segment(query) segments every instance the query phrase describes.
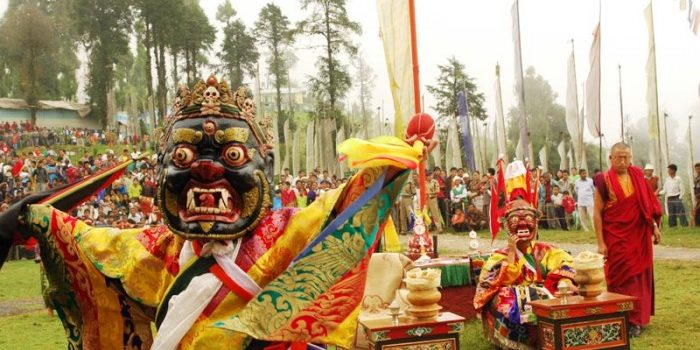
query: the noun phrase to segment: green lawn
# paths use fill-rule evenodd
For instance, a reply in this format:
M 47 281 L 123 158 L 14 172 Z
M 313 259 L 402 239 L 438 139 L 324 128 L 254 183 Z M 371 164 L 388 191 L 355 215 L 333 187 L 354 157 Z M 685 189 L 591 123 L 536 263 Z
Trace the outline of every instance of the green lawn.
M 40 293 L 38 267 L 32 262 L 27 260 L 18 262 L 7 262 L 0 272 L 0 349 L 65 349 L 66 345 L 62 328 L 57 318 L 49 318 L 43 310 Z M 694 302 L 700 293 L 700 262 L 667 261 L 656 261 L 656 315 L 642 337 L 634 340 L 632 344 L 634 349 L 672 350 L 697 348 L 697 341 L 694 335 L 700 327 L 700 320 L 697 316 L 697 308 Z M 465 330 L 461 338 L 461 348 L 475 350 L 492 348 L 482 337 L 481 326 L 478 321 L 471 321 L 466 324 Z M 6 316 L 8 309 L 31 300 L 28 307 L 11 316 Z M 19 311 L 12 309 L 15 313 Z
M 694 227 L 676 227 L 662 229 L 662 245 L 674 247 L 691 248 L 700 248 L 700 228 Z M 557 230 L 539 229 L 539 241 L 555 243 L 596 244 L 595 232 L 586 232 L 579 230 L 566 231 L 562 230 Z M 484 230 L 479 232 L 479 237 L 489 237 L 490 233 Z M 457 234 L 466 234 L 459 231 Z
M 641 337 L 632 340 L 632 349 L 672 350 L 683 349 L 698 349 L 697 337 L 691 335 L 696 333 L 700 326 L 700 320 L 697 316 L 697 308 L 691 300 L 696 300 L 700 292 L 700 262 L 659 261 L 655 262 L 656 297 L 656 316 L 652 317 L 652 321 Z M 482 337 L 481 323 L 477 321 L 471 321 L 466 324 L 465 331 L 460 340 L 462 349 L 479 350 L 494 349 Z

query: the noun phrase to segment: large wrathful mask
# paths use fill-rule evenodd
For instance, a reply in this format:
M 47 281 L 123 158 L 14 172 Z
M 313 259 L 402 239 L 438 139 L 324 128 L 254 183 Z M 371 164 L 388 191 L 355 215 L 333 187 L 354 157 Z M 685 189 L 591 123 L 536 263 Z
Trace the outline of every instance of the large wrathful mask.
M 521 199 L 516 199 L 516 200 L 509 202 L 506 208 L 506 228 L 509 235 L 514 237 L 520 241 L 531 241 L 536 237 L 538 225 L 538 213 L 529 203 Z
M 167 120 L 161 140 L 158 204 L 168 226 L 175 233 L 190 239 L 236 239 L 253 230 L 261 218 L 265 216 L 271 205 L 270 183 L 272 178 L 273 156 L 270 136 L 265 127 L 258 124 L 254 118 L 254 106 L 247 88 L 240 88 L 233 94 L 224 81 L 219 82 L 212 76 L 206 82 L 201 81 L 195 85 L 192 92 L 184 86 L 179 89 L 171 116 Z

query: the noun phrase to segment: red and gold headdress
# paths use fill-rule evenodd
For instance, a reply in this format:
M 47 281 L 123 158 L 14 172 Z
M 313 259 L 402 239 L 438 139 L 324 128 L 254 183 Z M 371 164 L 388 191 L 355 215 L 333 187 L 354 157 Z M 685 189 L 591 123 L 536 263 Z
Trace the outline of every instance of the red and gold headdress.
M 217 81 L 216 77 L 212 75 L 205 81 L 201 80 L 196 83 L 192 91 L 186 86 L 179 86 L 172 108 L 172 113 L 167 117 L 161 137 L 161 145 L 163 149 L 171 136 L 172 126 L 178 121 L 190 118 L 229 118 L 242 120 L 247 123 L 260 146 L 260 152 L 264 154 L 268 150 L 274 147 L 270 121 L 264 120 L 259 123 L 255 118 L 255 105 L 251 91 L 246 87 L 240 87 L 233 93 L 224 79 Z

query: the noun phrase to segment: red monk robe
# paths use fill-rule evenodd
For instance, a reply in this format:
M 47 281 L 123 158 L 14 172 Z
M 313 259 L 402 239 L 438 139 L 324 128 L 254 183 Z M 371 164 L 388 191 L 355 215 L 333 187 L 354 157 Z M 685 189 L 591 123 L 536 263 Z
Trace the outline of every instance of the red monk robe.
M 660 205 L 651 188 L 646 182 L 641 168 L 630 166 L 628 170 L 629 177 L 619 177 L 613 169 L 595 176 L 594 184 L 604 203 L 602 215 L 603 238 L 608 250 L 606 266 L 606 274 L 609 291 L 637 297 L 634 310 L 631 312 L 629 320 L 632 325 L 647 326 L 654 311 L 653 250 L 652 245 L 654 228 L 654 224 L 659 222 L 662 213 Z

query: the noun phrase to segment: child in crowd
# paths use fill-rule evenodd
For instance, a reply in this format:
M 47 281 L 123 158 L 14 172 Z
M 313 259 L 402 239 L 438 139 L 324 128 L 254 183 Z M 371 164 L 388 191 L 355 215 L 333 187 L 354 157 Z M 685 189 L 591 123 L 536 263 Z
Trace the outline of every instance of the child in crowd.
M 552 189 L 551 201 L 554 207 L 554 211 L 556 216 L 556 218 L 559 222 L 560 227 L 565 230 L 568 230 L 568 225 L 567 227 L 565 212 L 563 206 L 563 200 L 564 196 L 560 191 L 559 186 L 553 184 Z
M 273 199 L 273 205 L 272 209 L 280 209 L 283 207 L 281 197 L 281 190 L 279 189 L 275 189 Z
M 572 227 L 575 221 L 574 218 L 574 214 L 576 207 L 576 203 L 574 199 L 570 194 L 569 191 L 564 191 L 563 194 L 564 196 L 562 202 L 562 206 L 564 210 L 567 226 L 568 227 Z
M 464 232 L 468 230 L 466 219 L 466 217 L 462 209 L 460 208 L 456 208 L 453 215 L 451 221 L 452 226 L 456 232 Z

